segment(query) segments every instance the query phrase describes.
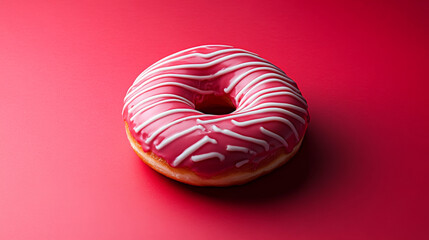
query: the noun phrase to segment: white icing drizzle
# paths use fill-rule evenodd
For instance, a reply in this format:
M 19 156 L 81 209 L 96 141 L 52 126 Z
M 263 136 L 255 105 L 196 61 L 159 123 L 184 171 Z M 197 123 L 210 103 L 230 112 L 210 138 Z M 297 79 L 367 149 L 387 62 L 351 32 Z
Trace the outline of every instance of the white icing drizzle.
M 188 112 L 199 113 L 199 111 L 192 109 L 175 109 L 167 111 L 166 111 L 156 115 L 153 117 L 147 120 L 138 126 L 133 129 L 137 132 L 138 132 L 143 128 L 146 126 L 159 119 L 172 114 L 184 112 Z
M 205 95 L 206 94 L 211 94 L 215 91 L 209 90 L 201 90 L 185 84 L 177 82 L 163 82 L 165 83 L 160 83 L 153 86 L 151 86 L 141 91 L 137 94 L 133 95 L 132 96 L 130 99 L 125 102 L 123 110 L 124 110 L 126 106 L 139 96 L 149 91 L 160 87 L 167 86 L 176 86 L 201 94 Z M 141 86 L 137 87 L 140 88 L 140 87 Z M 127 98 L 126 96 L 125 100 Z
M 187 104 L 193 108 L 195 108 L 195 106 L 192 102 L 185 98 L 178 95 L 172 94 L 159 94 L 147 98 L 139 102 L 135 105 L 129 109 L 130 114 L 131 113 L 138 107 L 144 104 L 145 103 L 155 99 L 160 98 L 166 97 L 180 99 L 187 103 Z
M 197 76 L 193 75 L 177 74 L 163 74 L 147 79 L 141 84 L 132 90 L 129 90 L 125 98 L 125 103 L 122 112 L 123 113 L 128 104 L 143 93 L 153 89 L 162 85 L 156 85 L 142 91 L 137 94 L 133 94 L 146 85 L 146 83 L 159 79 L 166 77 L 172 77 L 189 79 L 198 80 L 207 80 L 211 79 L 216 78 L 222 75 L 241 68 L 251 66 L 266 66 L 268 67 L 258 68 L 252 69 L 244 73 L 243 76 L 255 71 L 255 69 L 260 70 L 269 70 L 277 72 L 283 75 L 287 78 L 283 71 L 282 71 L 275 66 L 265 60 L 265 62 L 248 62 L 236 65 L 219 71 L 212 75 Z M 177 85 L 196 92 L 202 94 L 211 94 L 213 91 L 206 91 L 197 89 L 181 83 L 175 83 L 171 85 Z M 141 78 L 137 81 L 132 86 L 138 85 L 136 84 L 145 77 L 141 75 L 137 79 Z M 207 53 L 205 57 L 211 57 L 217 55 L 215 54 L 209 55 Z M 225 50 L 221 50 L 213 53 L 218 53 L 220 54 L 225 52 L 219 52 Z M 300 91 L 289 84 L 294 90 L 299 92 Z M 236 49 L 226 49 L 232 51 L 239 51 Z M 247 51 L 241 50 L 250 54 L 254 54 Z M 232 83 L 228 88 L 232 89 Z M 191 64 L 186 66 L 196 65 L 195 64 Z M 161 69 L 157 69 L 157 71 L 162 71 Z M 167 85 L 167 83 L 161 83 L 164 85 Z M 233 82 L 238 82 L 239 79 Z M 203 53 L 198 55 L 204 55 Z M 191 55 L 185 55 L 188 57 Z M 179 66 L 184 66 L 183 64 Z M 127 98 L 132 97 L 129 99 Z M 217 60 L 223 60 L 219 59 Z
M 153 103 L 141 109 L 134 114 L 130 119 L 132 121 L 140 114 L 153 107 L 157 105 L 158 105 L 169 102 L 181 102 L 187 104 L 189 104 L 188 103 L 180 99 L 168 99 Z
M 136 79 L 134 83 L 134 84 L 138 82 L 138 80 L 144 77 L 146 73 L 157 67 L 158 67 L 166 63 L 167 59 L 168 60 L 170 61 L 173 58 L 179 55 L 188 51 L 191 51 L 202 48 L 215 47 L 223 47 L 232 48 L 232 46 L 224 45 L 202 45 L 204 46 L 200 46 L 187 49 L 177 52 L 161 59 L 150 66 L 139 75 Z M 191 54 L 187 54 L 188 57 Z
M 207 143 L 217 144 L 217 142 L 216 140 L 211 138 L 208 136 L 204 136 L 204 137 L 186 149 L 177 157 L 175 159 L 172 164 L 173 167 L 177 167 L 184 159 L 193 153 Z
M 200 75 L 200 76 L 181 74 L 161 74 L 147 79 L 131 91 L 129 90 L 125 98 L 125 102 L 129 96 L 131 96 L 137 91 L 148 83 L 156 80 L 159 79 L 170 77 L 187 79 L 196 80 L 208 80 L 213 79 L 233 71 L 237 70 L 241 68 L 252 66 L 267 66 L 271 67 L 274 71 L 276 67 L 268 63 L 264 62 L 247 62 L 240 64 L 224 69 L 220 70 L 217 72 L 211 75 Z M 134 84 L 135 87 L 138 84 Z M 282 71 L 278 69 L 278 71 L 280 71 L 281 72 Z
M 200 76 L 181 74 L 161 74 L 157 76 L 149 78 L 144 82 L 151 80 L 150 81 L 165 77 L 177 77 L 186 79 L 201 80 L 207 80 L 211 79 L 216 78 L 230 72 L 246 67 L 261 66 L 265 66 L 270 67 L 269 69 L 273 70 L 277 70 L 278 72 L 282 72 L 277 67 L 269 63 L 263 62 L 255 62 L 251 61 L 228 67 L 229 68 L 222 69 L 217 72 L 213 74 L 207 75 L 198 75 Z
M 250 161 L 248 160 L 244 160 L 239 162 L 238 162 L 234 165 L 238 168 L 239 168 L 244 165 L 248 163 Z
M 184 69 L 201 69 L 211 67 L 220 63 L 234 58 L 241 57 L 249 57 L 257 59 L 261 61 L 269 63 L 268 61 L 254 54 L 250 53 L 246 52 L 242 53 L 237 53 L 228 55 L 212 61 L 206 63 L 194 64 L 185 64 L 166 67 L 156 69 L 147 73 L 153 74 L 159 72 L 171 70 Z M 144 76 L 145 77 L 148 75 Z
M 149 72 L 152 70 L 156 67 L 159 67 L 168 63 L 192 57 L 211 58 L 219 55 L 222 54 L 230 52 L 242 52 L 251 54 L 256 55 L 256 54 L 250 52 L 245 50 L 233 48 L 228 48 L 230 49 L 224 49 L 220 50 L 210 53 L 206 54 L 200 53 L 192 53 L 185 55 L 177 57 L 178 58 L 169 59 L 160 63 L 155 66 L 153 65 L 147 69 L 141 74 L 137 77 L 134 83 L 136 84 L 137 83 L 142 79 L 149 74 L 155 72 Z
M 293 132 L 297 140 L 299 140 L 299 136 L 297 131 L 294 125 L 288 120 L 284 118 L 280 117 L 264 117 L 266 118 L 261 118 L 245 121 L 241 122 L 234 120 L 230 121 L 235 125 L 238 126 L 243 127 L 256 124 L 261 124 L 264 122 L 277 121 L 285 124 L 289 126 Z
M 204 124 L 213 123 L 221 121 L 235 118 L 263 113 L 273 112 L 282 113 L 292 117 L 296 119 L 300 122 L 304 124 L 305 124 L 305 120 L 303 118 L 296 114 L 287 110 L 279 108 L 265 108 L 263 109 L 251 109 L 251 111 L 246 112 L 242 113 L 238 113 L 236 114 L 218 118 L 207 120 L 202 120 L 198 119 L 197 122 Z
M 251 103 L 254 99 L 259 97 L 260 96 L 270 92 L 289 92 L 291 93 L 293 97 L 302 102 L 305 104 L 306 104 L 305 102 L 300 95 L 297 94 L 289 91 L 293 90 L 287 87 L 273 87 L 275 88 L 270 88 L 259 91 L 248 98 L 249 99 L 244 100 L 245 98 L 244 96 L 240 101 L 240 105 L 242 106 L 246 106 L 250 101 Z M 245 102 L 242 102 L 243 101 Z
M 247 141 L 255 143 L 264 147 L 264 148 L 267 152 L 269 149 L 269 144 L 264 140 L 259 139 L 243 135 L 237 133 L 227 129 L 221 129 L 215 125 L 213 125 L 212 128 L 215 132 L 219 132 L 225 134 L 225 135 L 240 139 L 244 141 Z
M 160 133 L 164 131 L 168 128 L 174 125 L 184 121 L 192 119 L 199 118 L 203 115 L 202 114 L 200 115 L 190 116 L 178 119 L 165 125 L 161 127 L 157 130 L 151 135 L 150 136 L 145 142 L 146 144 L 150 144 Z
M 161 74 L 147 79 L 131 91 L 128 92 L 126 97 L 124 98 L 126 99 L 131 95 L 137 91 L 137 90 L 146 85 L 146 83 L 157 80 L 158 79 L 169 77 L 181 78 L 185 79 L 198 80 L 209 80 L 223 75 L 241 68 L 253 66 L 268 66 L 272 68 L 270 69 L 274 69 L 275 66 L 265 62 L 245 62 L 228 68 L 222 69 L 213 74 L 207 75 L 201 75 L 199 76 L 183 74 L 177 74 L 171 73 Z M 134 84 L 135 87 L 138 84 Z M 280 71 L 282 70 L 277 70 Z
M 251 87 L 247 92 L 242 95 L 243 96 L 242 98 L 246 97 L 249 94 L 255 89 L 261 85 L 266 84 L 272 82 L 277 82 L 285 85 L 290 87 L 290 85 L 289 83 L 284 81 L 284 80 L 272 78 L 269 78 L 259 82 Z M 297 92 L 298 95 L 302 97 L 301 94 L 301 92 Z
M 263 103 L 253 107 L 247 110 L 252 110 L 257 109 L 269 107 L 278 107 L 289 108 L 300 112 L 304 114 L 307 114 L 307 110 L 305 109 L 292 104 L 284 103 L 274 102 L 271 102 L 267 103 Z
M 260 127 L 260 131 L 264 134 L 273 138 L 277 140 L 282 143 L 285 147 L 288 147 L 288 144 L 284 138 L 277 134 L 264 128 L 265 127 Z
M 243 111 L 249 108 L 254 105 L 261 100 L 265 98 L 282 95 L 290 96 L 294 97 L 296 96 L 292 93 L 288 92 L 274 92 L 272 93 L 268 93 L 261 96 L 260 96 L 252 102 L 250 104 L 246 105 L 239 105 L 241 106 L 236 109 L 239 110 L 243 110 Z M 307 104 L 302 100 L 298 98 L 296 99 L 301 100 L 300 102 L 304 104 L 305 107 L 307 107 Z
M 230 93 L 232 89 L 236 86 L 236 84 L 240 81 L 245 77 L 254 72 L 265 70 L 274 71 L 286 77 L 286 76 L 283 72 L 276 69 L 274 65 L 270 64 L 269 67 L 261 67 L 252 69 L 240 75 L 231 82 L 228 87 L 224 89 L 225 94 L 226 93 Z
M 228 145 L 227 146 L 226 150 L 229 151 L 236 151 L 246 153 L 255 154 L 257 153 L 253 151 L 248 148 L 240 146 Z
M 195 162 L 199 162 L 205 160 L 213 158 L 217 158 L 221 161 L 223 161 L 225 158 L 225 156 L 217 152 L 209 152 L 211 153 L 207 153 L 198 155 L 193 155 L 191 158 L 191 160 Z
M 176 133 L 165 139 L 159 144 L 154 147 L 159 150 L 166 146 L 170 143 L 177 139 L 194 131 L 199 129 L 200 130 L 204 130 L 204 127 L 200 125 L 196 125 L 183 131 Z
M 287 81 L 285 83 L 297 93 L 300 93 L 300 91 L 295 87 L 291 84 L 286 83 L 288 82 L 293 83 L 295 83 L 290 78 L 274 73 L 267 73 L 262 75 L 261 75 L 251 81 L 237 93 L 237 98 L 240 98 L 244 91 L 245 91 L 254 84 L 264 79 L 269 78 L 278 78 Z

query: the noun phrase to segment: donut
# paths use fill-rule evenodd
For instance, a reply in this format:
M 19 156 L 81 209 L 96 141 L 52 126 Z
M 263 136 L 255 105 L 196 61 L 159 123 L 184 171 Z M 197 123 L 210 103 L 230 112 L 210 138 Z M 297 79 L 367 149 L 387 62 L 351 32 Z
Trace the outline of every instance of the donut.
M 128 139 L 137 155 L 149 166 L 158 172 L 168 177 L 187 184 L 199 186 L 226 186 L 243 184 L 267 173 L 287 162 L 299 149 L 309 122 L 308 105 L 294 81 L 276 66 L 252 52 L 224 45 L 205 45 L 184 50 L 163 58 L 149 67 L 138 76 L 126 94 L 122 113 Z

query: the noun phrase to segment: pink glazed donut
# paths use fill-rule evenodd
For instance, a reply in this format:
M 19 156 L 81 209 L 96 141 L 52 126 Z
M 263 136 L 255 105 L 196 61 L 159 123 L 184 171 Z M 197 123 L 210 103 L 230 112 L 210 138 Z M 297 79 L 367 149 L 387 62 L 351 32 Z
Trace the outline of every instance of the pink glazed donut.
M 123 114 L 128 138 L 134 150 L 145 163 L 163 175 L 184 183 L 201 186 L 223 186 L 243 184 L 269 172 L 288 161 L 299 149 L 307 127 L 309 119 L 307 103 L 297 86 L 283 71 L 266 60 L 253 53 L 229 46 L 219 45 L 205 45 L 181 51 L 160 60 L 140 74 L 129 89 L 124 100 Z

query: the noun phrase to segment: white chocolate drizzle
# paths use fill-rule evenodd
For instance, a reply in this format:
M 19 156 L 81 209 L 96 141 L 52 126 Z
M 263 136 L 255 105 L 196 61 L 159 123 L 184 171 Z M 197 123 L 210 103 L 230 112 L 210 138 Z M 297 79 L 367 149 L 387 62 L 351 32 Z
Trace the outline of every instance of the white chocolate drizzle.
M 234 58 L 241 57 L 251 57 L 259 60 L 264 62 L 268 62 L 265 59 L 261 58 L 254 54 L 248 53 L 235 53 L 212 61 L 210 62 L 199 64 L 184 64 L 173 66 L 161 68 L 155 70 L 150 72 L 150 74 L 154 74 L 159 72 L 172 70 L 185 69 L 199 69 L 208 68 L 218 64 L 225 61 L 230 60 Z
M 200 113 L 196 110 L 192 109 L 175 109 L 164 112 L 163 112 L 147 120 L 133 129 L 137 132 L 138 132 L 143 128 L 148 125 L 152 123 L 157 120 L 169 115 L 177 113 L 185 112 Z
M 149 102 L 150 101 L 155 99 L 167 97 L 179 99 L 183 100 L 186 103 L 193 108 L 195 108 L 195 106 L 192 102 L 185 98 L 184 97 L 173 94 L 158 94 L 160 95 L 155 95 L 147 98 L 139 102 L 135 105 L 129 109 L 129 112 L 133 112 L 134 110 L 145 103 Z
M 221 129 L 215 125 L 213 125 L 212 128 L 215 132 L 219 132 L 228 136 L 240 139 L 244 141 L 255 143 L 264 147 L 265 151 L 268 151 L 269 149 L 269 144 L 264 140 L 259 139 L 247 136 L 240 134 L 237 133 L 227 129 Z
M 300 122 L 304 124 L 305 120 L 300 116 L 290 111 L 280 108 L 265 108 L 261 109 L 252 109 L 246 112 L 238 114 L 231 115 L 224 117 L 216 118 L 208 120 L 202 120 L 198 119 L 197 122 L 204 124 L 213 123 L 236 118 L 240 117 L 249 116 L 261 113 L 266 113 L 273 112 L 282 113 L 287 115 L 296 119 Z
M 149 71 L 151 74 L 164 70 L 161 68 L 159 69 L 154 71 L 150 71 L 156 67 L 160 67 L 162 65 L 176 61 L 181 60 L 188 58 L 194 57 L 211 58 L 219 55 L 222 54 L 230 52 L 241 52 L 256 55 L 256 54 L 240 49 L 225 49 L 217 51 L 207 54 L 197 53 L 193 53 L 185 55 L 175 58 L 166 60 L 150 67 L 145 71 L 137 77 L 135 83 L 137 83 L 147 75 Z
M 291 96 L 299 100 L 303 105 L 307 107 L 307 105 L 304 101 L 299 98 L 296 98 L 296 95 L 290 92 L 271 92 L 273 93 L 268 93 L 258 97 L 253 101 L 250 103 L 246 105 L 247 104 L 240 105 L 243 106 L 236 109 L 238 110 L 242 110 L 247 109 L 254 105 L 261 100 L 265 98 L 282 95 L 287 96 Z
M 289 78 L 275 73 L 266 73 L 254 79 L 250 82 L 243 88 L 238 92 L 237 97 L 238 98 L 240 98 L 243 93 L 250 87 L 254 84 L 259 82 L 264 79 L 271 77 L 272 78 L 276 78 L 281 79 L 286 81 L 284 83 L 294 90 L 295 92 L 299 93 L 299 90 L 291 84 L 289 84 L 294 82 Z
M 276 72 L 280 72 L 282 70 L 277 70 L 275 66 L 265 62 L 247 62 L 245 63 L 239 64 L 219 71 L 214 74 L 210 75 L 204 75 L 200 76 L 181 74 L 161 74 L 157 76 L 148 79 L 129 92 L 125 98 L 125 103 L 122 112 L 123 114 L 125 109 L 129 104 L 131 102 L 146 91 L 139 91 L 141 89 L 149 82 L 164 78 L 179 78 L 195 80 L 200 80 L 198 81 L 214 79 L 219 77 L 230 72 L 246 67 L 261 66 L 269 66 L 271 70 L 276 70 Z M 204 91 L 200 90 L 199 93 L 206 94 L 211 94 L 213 91 Z M 188 89 L 194 90 L 189 87 Z M 138 90 L 138 94 L 135 94 Z M 286 83 L 284 84 L 291 85 Z M 251 71 L 253 70 L 248 70 Z
M 170 143 L 177 139 L 194 131 L 198 129 L 200 130 L 204 130 L 204 127 L 200 125 L 196 125 L 183 131 L 176 133 L 165 139 L 159 144 L 154 146 L 156 147 L 155 148 L 159 150 L 166 146 Z
M 149 136 L 145 142 L 146 144 L 150 144 L 154 139 L 155 138 L 161 133 L 168 128 L 179 123 L 184 121 L 201 117 L 202 116 L 197 115 L 195 116 L 190 116 L 178 119 L 173 121 L 166 125 L 164 125 L 157 130 Z
M 139 94 L 132 95 L 132 96 L 129 100 L 128 99 L 124 105 L 124 108 L 135 99 L 138 97 L 151 90 L 156 89 L 160 87 L 167 86 L 178 86 L 184 89 L 188 90 L 193 91 L 200 94 L 211 94 L 214 92 L 210 90 L 201 90 L 182 83 L 174 82 L 165 82 L 146 88 L 138 93 Z
M 246 153 L 255 154 L 257 153 L 253 151 L 246 147 L 238 146 L 231 145 L 227 145 L 227 146 L 226 150 L 229 151 L 236 151 Z
M 262 133 L 271 137 L 277 140 L 282 143 L 285 147 L 288 147 L 288 143 L 284 140 L 284 138 L 277 134 L 264 128 L 265 127 L 260 127 L 260 129 Z
M 261 124 L 265 122 L 267 122 L 276 121 L 281 122 L 289 126 L 293 132 L 297 140 L 299 140 L 299 135 L 294 125 L 288 120 L 284 118 L 280 117 L 264 117 L 266 118 L 261 118 L 245 121 L 241 122 L 234 120 L 232 120 L 232 123 L 237 126 L 244 127 L 251 125 L 257 124 Z
M 200 148 L 207 143 L 217 144 L 217 141 L 207 136 L 205 136 L 197 142 L 192 145 L 186 149 L 177 157 L 176 158 L 172 164 L 174 168 L 175 167 L 178 166 L 184 159 Z
M 239 82 L 245 77 L 250 74 L 254 72 L 265 70 L 274 71 L 280 74 L 281 74 L 282 77 L 287 78 L 285 74 L 281 71 L 275 68 L 272 65 L 268 67 L 260 67 L 252 69 L 242 74 L 236 78 L 235 78 L 233 82 L 231 82 L 229 86 L 226 88 L 224 90 L 225 93 L 229 93 L 236 85 Z M 263 74 L 262 76 L 264 76 Z
M 142 113 L 151 108 L 158 105 L 169 102 L 181 102 L 187 104 L 189 104 L 188 103 L 180 99 L 167 99 L 157 102 L 153 103 L 137 111 L 130 119 L 132 121 L 137 117 L 138 117 L 140 113 Z
M 238 168 L 239 168 L 244 165 L 248 163 L 250 161 L 248 160 L 243 160 L 238 162 L 234 165 Z
M 262 95 L 266 95 L 266 97 L 273 96 L 265 93 L 276 92 L 285 92 L 289 93 L 295 98 L 299 101 L 300 101 L 304 104 L 306 104 L 304 100 L 297 94 L 293 92 L 291 92 L 291 89 L 287 87 L 276 87 L 274 88 L 270 88 L 259 91 L 255 94 L 249 97 L 248 99 L 244 100 L 246 98 L 242 98 L 240 101 L 240 105 L 245 106 L 250 102 L 253 102 L 254 100 Z
M 155 68 L 170 62 L 174 61 L 173 58 L 180 55 L 181 54 L 191 51 L 203 48 L 216 47 L 225 47 L 229 48 L 232 46 L 224 45 L 203 45 L 205 46 L 200 46 L 187 49 L 183 50 L 168 56 L 156 62 L 149 67 L 140 74 L 136 79 L 134 83 L 135 84 L 143 78 L 144 78 L 146 74 Z M 192 54 L 188 54 L 184 56 L 182 57 L 185 58 L 185 56 L 189 57 Z M 175 59 L 178 60 L 178 58 Z
M 217 158 L 221 161 L 223 161 L 225 158 L 225 156 L 217 152 L 209 152 L 211 153 L 207 153 L 198 155 L 193 155 L 191 158 L 191 160 L 195 162 L 199 162 L 205 160 L 213 158 Z

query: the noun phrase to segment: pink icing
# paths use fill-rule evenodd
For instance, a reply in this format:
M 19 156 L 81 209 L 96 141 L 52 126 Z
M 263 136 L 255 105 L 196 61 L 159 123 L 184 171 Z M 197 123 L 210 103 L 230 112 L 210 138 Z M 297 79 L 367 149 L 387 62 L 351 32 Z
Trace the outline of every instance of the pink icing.
M 290 153 L 303 136 L 308 124 L 308 115 L 307 104 L 294 82 L 275 66 L 253 53 L 228 46 L 208 45 L 185 50 L 169 56 L 159 61 L 144 71 L 135 81 L 128 91 L 124 101 L 123 117 L 128 123 L 132 135 L 141 145 L 144 151 L 151 151 L 166 160 L 171 167 L 187 167 L 202 177 L 210 177 L 233 168 L 239 168 L 247 164 L 256 169 L 261 161 L 281 148 L 285 148 Z M 213 99 L 213 95 L 228 98 L 236 108 L 234 112 L 222 115 L 205 114 L 194 108 L 203 104 L 208 95 Z

